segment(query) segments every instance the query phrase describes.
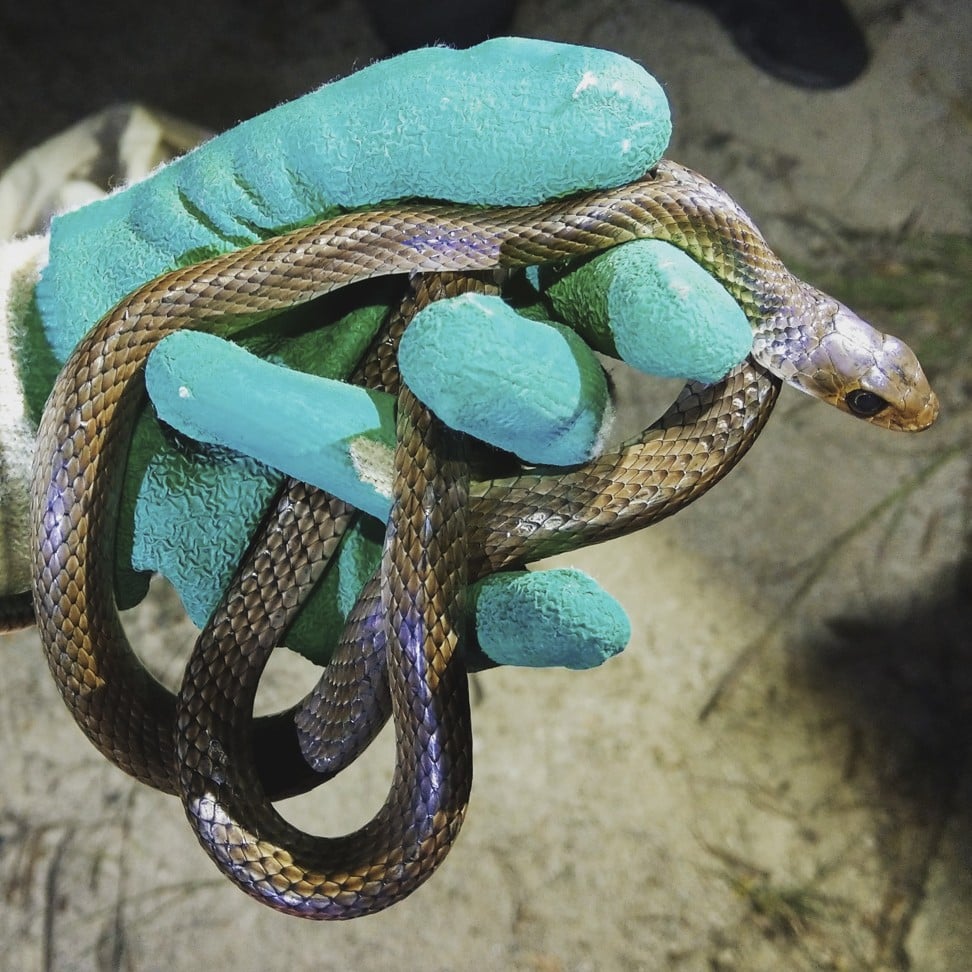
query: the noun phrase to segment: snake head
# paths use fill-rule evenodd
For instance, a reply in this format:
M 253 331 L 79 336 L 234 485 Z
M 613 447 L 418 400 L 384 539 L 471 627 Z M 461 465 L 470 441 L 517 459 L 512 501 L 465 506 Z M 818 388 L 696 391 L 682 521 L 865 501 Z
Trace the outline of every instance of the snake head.
M 939 413 L 938 398 L 932 390 L 914 352 L 898 338 L 878 331 L 838 301 L 829 301 L 830 325 L 808 353 L 808 367 L 790 379 L 795 384 L 852 415 L 884 428 L 905 431 L 921 431 L 934 423 Z

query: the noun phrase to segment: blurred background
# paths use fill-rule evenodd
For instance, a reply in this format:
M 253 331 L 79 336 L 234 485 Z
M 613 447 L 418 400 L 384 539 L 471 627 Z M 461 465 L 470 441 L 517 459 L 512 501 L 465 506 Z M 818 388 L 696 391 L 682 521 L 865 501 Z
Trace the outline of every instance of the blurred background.
M 970 325 L 972 321 L 972 6 L 958 0 L 848 0 L 831 4 L 754 0 L 541 0 L 449 7 L 341 0 L 274 4 L 172 1 L 159 5 L 0 4 L 0 167 L 85 116 L 117 103 L 138 102 L 214 132 L 400 49 L 441 39 L 465 44 L 488 34 L 512 33 L 614 49 L 642 63 L 662 81 L 674 109 L 675 133 L 669 154 L 731 191 L 790 267 L 916 348 L 944 405 L 939 425 L 917 438 L 886 435 L 789 391 L 751 454 L 721 487 L 679 516 L 641 534 L 566 558 L 596 576 L 628 608 L 635 634 L 625 653 L 594 673 L 491 671 L 475 685 L 476 781 L 466 827 L 441 871 L 408 900 L 373 918 L 324 927 L 270 913 L 225 883 L 193 840 L 178 802 L 142 788 L 102 761 L 78 732 L 55 692 L 32 631 L 1 642 L 0 968 L 14 970 L 342 969 L 505 970 L 872 970 L 961 972 L 972 957 L 972 828 L 969 759 L 972 725 L 969 565 Z M 342 833 L 369 818 L 387 790 L 393 750 L 386 736 L 344 777 L 284 807 L 290 819 L 317 833 Z M 161 584 L 131 619 L 134 639 L 174 681 L 194 636 L 174 596 Z M 314 677 L 297 659 L 282 657 L 271 666 L 261 703 L 269 708 L 299 697 Z M 640 384 L 620 373 L 619 384 L 634 411 L 648 400 Z

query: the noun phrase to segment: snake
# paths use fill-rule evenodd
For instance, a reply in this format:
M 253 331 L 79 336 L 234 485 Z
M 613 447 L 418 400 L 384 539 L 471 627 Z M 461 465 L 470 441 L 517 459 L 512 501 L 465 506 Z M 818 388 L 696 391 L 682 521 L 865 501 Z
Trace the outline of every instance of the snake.
M 180 796 L 201 843 L 220 868 L 243 890 L 279 910 L 311 918 L 347 919 L 388 907 L 427 879 L 455 841 L 472 780 L 471 737 L 464 674 L 454 643 L 465 581 L 649 525 L 682 509 L 728 473 L 760 434 L 783 381 L 877 427 L 916 432 L 934 423 L 940 406 L 915 355 L 903 342 L 870 326 L 844 305 L 791 274 L 730 195 L 690 169 L 663 159 L 639 181 L 526 207 L 474 207 L 422 202 L 347 213 L 160 276 L 121 301 L 81 340 L 56 381 L 39 426 L 32 477 L 34 548 L 33 612 L 52 674 L 79 727 L 107 758 L 140 781 Z M 334 657 L 308 696 L 286 712 L 253 720 L 248 694 L 306 592 L 325 569 L 354 510 L 320 490 L 291 480 L 281 493 L 231 587 L 196 645 L 178 697 L 149 675 L 126 638 L 112 595 L 115 513 L 133 420 L 144 399 L 143 364 L 161 339 L 181 327 L 233 331 L 353 283 L 387 275 L 485 274 L 585 257 L 633 239 L 662 239 L 685 251 L 724 285 L 753 325 L 751 355 L 714 385 L 689 383 L 665 413 L 635 438 L 571 471 L 524 467 L 502 477 L 470 481 L 451 456 L 453 437 L 402 387 L 393 511 L 379 568 L 359 596 Z M 302 791 L 340 771 L 367 743 L 390 713 L 396 731 L 396 769 L 387 802 L 369 823 L 345 838 L 313 837 L 290 827 L 270 804 L 281 796 Z

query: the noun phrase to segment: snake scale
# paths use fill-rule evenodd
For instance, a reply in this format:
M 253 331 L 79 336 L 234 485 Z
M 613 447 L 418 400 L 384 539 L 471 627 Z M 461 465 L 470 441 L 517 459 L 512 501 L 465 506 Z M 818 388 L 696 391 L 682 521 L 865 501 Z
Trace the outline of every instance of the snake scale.
M 213 860 L 243 889 L 278 909 L 314 918 L 347 918 L 388 907 L 428 877 L 450 847 L 460 824 L 471 781 L 471 740 L 464 670 L 455 652 L 464 580 L 643 527 L 675 512 L 727 474 L 760 432 L 784 380 L 854 415 L 887 429 L 922 430 L 937 417 L 938 403 L 911 349 L 865 324 L 843 305 L 794 277 L 771 252 L 747 216 L 723 191 L 689 169 L 665 160 L 636 183 L 531 207 L 479 209 L 428 204 L 347 214 L 163 276 L 124 299 L 82 340 L 58 379 L 42 418 L 35 455 L 32 519 L 36 529 L 34 612 L 51 670 L 76 721 L 103 754 L 137 779 L 182 796 L 191 822 Z M 144 395 L 141 371 L 151 349 L 178 328 L 239 327 L 357 281 L 388 274 L 475 274 L 584 256 L 638 237 L 668 240 L 721 280 L 754 327 L 753 355 L 713 386 L 689 384 L 665 414 L 634 440 L 580 468 L 562 472 L 525 468 L 506 478 L 470 483 L 457 438 L 401 387 L 395 498 L 380 569 L 362 591 L 335 657 L 312 692 L 289 712 L 252 720 L 250 702 L 263 665 L 304 596 L 325 568 L 354 510 L 320 491 L 293 481 L 283 490 L 223 602 L 200 637 L 178 698 L 148 675 L 126 640 L 112 597 L 114 515 L 131 424 Z M 366 745 L 391 711 L 398 741 L 395 777 L 385 806 L 358 832 L 341 838 L 310 838 L 284 822 L 270 801 L 310 787 L 339 771 Z

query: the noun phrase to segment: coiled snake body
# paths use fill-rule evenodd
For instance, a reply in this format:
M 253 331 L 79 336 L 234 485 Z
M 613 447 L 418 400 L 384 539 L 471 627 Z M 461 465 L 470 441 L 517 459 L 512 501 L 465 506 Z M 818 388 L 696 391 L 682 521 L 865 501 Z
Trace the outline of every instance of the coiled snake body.
M 924 429 L 937 415 L 937 402 L 911 350 L 868 326 L 839 303 L 793 277 L 768 248 L 746 215 L 721 190 L 689 170 L 665 161 L 636 184 L 533 207 L 487 210 L 433 205 L 348 214 L 164 276 L 137 290 L 103 319 L 77 348 L 59 378 L 44 413 L 36 450 L 32 517 L 37 529 L 34 610 L 49 663 L 65 701 L 86 734 L 108 758 L 143 782 L 181 795 L 202 842 L 221 868 L 245 890 L 281 910 L 316 918 L 349 918 L 388 906 L 426 879 L 449 848 L 461 821 L 471 781 L 470 731 L 464 669 L 455 651 L 463 583 L 470 577 L 643 527 L 680 509 L 728 472 L 760 432 L 783 379 L 877 425 L 904 430 Z M 739 302 L 754 327 L 753 356 L 714 386 L 689 385 L 663 417 L 620 450 L 567 473 L 526 470 L 508 479 L 470 483 L 455 437 L 402 387 L 395 503 L 380 569 L 359 597 L 335 658 L 310 696 L 289 712 L 252 721 L 250 705 L 262 667 L 339 541 L 353 510 L 319 490 L 290 482 L 192 655 L 178 699 L 146 673 L 125 638 L 112 598 L 114 515 L 131 422 L 143 395 L 140 374 L 148 354 L 163 336 L 182 327 L 240 326 L 359 280 L 386 274 L 474 273 L 567 259 L 647 236 L 670 241 L 711 271 Z M 373 736 L 391 708 L 396 726 L 397 765 L 388 801 L 371 822 L 347 838 L 311 838 L 284 822 L 269 801 L 320 782 L 347 764 Z

